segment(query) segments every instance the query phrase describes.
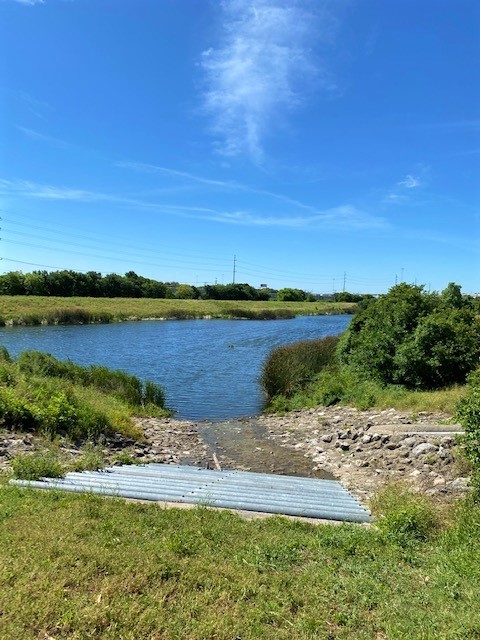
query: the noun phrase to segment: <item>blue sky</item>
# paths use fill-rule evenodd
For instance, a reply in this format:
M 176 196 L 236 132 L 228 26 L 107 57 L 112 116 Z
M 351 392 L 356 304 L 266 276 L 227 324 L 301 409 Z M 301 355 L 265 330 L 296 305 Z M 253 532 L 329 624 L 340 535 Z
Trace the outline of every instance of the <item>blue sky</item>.
M 315 292 L 350 291 L 383 292 L 402 278 L 438 291 L 454 280 L 467 292 L 480 292 L 480 227 L 479 198 L 480 122 L 480 4 L 473 0 L 0 0 L 0 251 L 2 271 L 65 268 L 123 273 L 129 270 L 161 280 L 194 283 L 231 282 L 234 255 L 237 261 L 236 281 L 280 287 L 292 286 Z

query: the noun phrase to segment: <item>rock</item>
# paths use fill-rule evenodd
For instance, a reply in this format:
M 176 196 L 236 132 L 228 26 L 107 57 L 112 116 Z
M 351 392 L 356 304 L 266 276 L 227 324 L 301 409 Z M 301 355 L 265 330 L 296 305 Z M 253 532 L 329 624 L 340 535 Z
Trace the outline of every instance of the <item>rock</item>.
M 400 444 L 404 446 L 411 447 L 412 447 L 416 444 L 417 440 L 415 437 L 411 436 L 402 440 Z
M 455 491 L 464 492 L 468 491 L 469 487 L 468 486 L 468 478 L 463 477 L 459 477 L 454 480 L 447 483 L 446 486 L 449 490 Z
M 346 442 L 341 442 L 339 446 L 342 451 L 348 451 L 350 449 L 350 445 Z
M 321 436 L 321 440 L 324 442 L 328 443 L 332 442 L 333 436 L 332 434 L 325 434 Z
M 419 444 L 412 449 L 411 455 L 416 458 L 422 455 L 429 453 L 437 452 L 437 447 L 431 443 L 426 442 Z
M 372 440 L 372 435 L 370 434 L 365 434 L 361 439 L 362 444 L 369 444 Z
M 435 478 L 433 482 L 433 485 L 437 487 L 441 485 L 444 486 L 446 483 L 445 478 L 441 476 L 439 476 Z
M 443 447 L 448 448 L 449 448 L 455 445 L 456 441 L 455 437 L 451 436 L 445 436 L 441 438 L 440 442 Z

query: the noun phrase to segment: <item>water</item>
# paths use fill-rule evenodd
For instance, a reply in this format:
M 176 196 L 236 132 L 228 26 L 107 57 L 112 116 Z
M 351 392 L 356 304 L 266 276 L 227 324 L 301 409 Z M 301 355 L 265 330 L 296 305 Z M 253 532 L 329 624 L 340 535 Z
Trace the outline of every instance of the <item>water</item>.
M 263 398 L 259 381 L 262 364 L 269 352 L 278 345 L 340 333 L 348 327 L 351 317 L 346 315 L 334 316 L 306 316 L 288 320 L 255 321 L 249 320 L 205 320 L 129 322 L 99 325 L 69 326 L 5 327 L 0 329 L 0 343 L 7 347 L 12 356 L 17 356 L 22 350 L 33 349 L 48 352 L 60 359 L 69 359 L 78 364 L 101 364 L 114 369 L 121 369 L 162 385 L 166 391 L 168 407 L 175 411 L 177 418 L 218 421 L 255 415 L 261 411 Z

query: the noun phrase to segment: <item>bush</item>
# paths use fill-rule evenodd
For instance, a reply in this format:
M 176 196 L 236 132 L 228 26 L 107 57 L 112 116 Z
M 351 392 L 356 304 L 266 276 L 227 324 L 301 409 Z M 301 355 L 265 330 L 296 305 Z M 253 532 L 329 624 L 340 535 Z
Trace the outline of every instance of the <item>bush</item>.
M 16 478 L 27 480 L 39 480 L 44 477 L 53 478 L 64 477 L 64 471 L 56 456 L 51 451 L 20 455 L 16 456 L 11 462 L 13 473 Z
M 467 395 L 459 402 L 456 416 L 458 420 L 462 425 L 464 429 L 463 443 L 465 448 L 465 454 L 474 467 L 472 482 L 476 489 L 477 497 L 480 496 L 480 368 L 468 376 Z
M 280 395 L 290 397 L 297 391 L 303 388 L 325 367 L 333 361 L 339 338 L 335 336 L 329 336 L 323 339 L 308 341 L 304 341 L 278 347 L 272 351 L 263 365 L 261 381 L 268 400 Z
M 0 426 L 11 430 L 28 431 L 34 431 L 37 425 L 37 420 L 26 400 L 18 396 L 13 388 L 0 387 Z
M 390 290 L 388 294 L 370 303 L 356 314 L 342 340 L 339 349 L 340 361 L 354 368 L 361 377 L 373 379 L 383 384 L 397 384 L 416 389 L 434 389 L 457 383 L 464 383 L 468 372 L 477 366 L 480 358 L 480 322 L 472 310 L 468 300 L 464 301 L 460 294 L 458 285 L 450 284 L 443 294 L 426 294 L 421 287 L 403 283 Z
M 152 382 L 143 383 L 135 376 L 119 370 L 111 370 L 104 366 L 97 365 L 81 366 L 68 361 L 64 362 L 58 360 L 50 354 L 32 350 L 22 352 L 18 359 L 19 370 L 30 375 L 65 379 L 77 384 L 93 387 L 103 393 L 111 394 L 133 406 L 140 407 L 150 404 L 163 408 L 165 403 L 165 397 L 163 389 Z
M 403 546 L 418 542 L 425 541 L 431 537 L 439 527 L 439 516 L 432 502 L 425 497 L 414 494 L 406 488 L 392 485 L 387 487 L 376 496 L 372 504 L 372 509 L 377 518 L 377 526 L 386 538 L 390 541 Z

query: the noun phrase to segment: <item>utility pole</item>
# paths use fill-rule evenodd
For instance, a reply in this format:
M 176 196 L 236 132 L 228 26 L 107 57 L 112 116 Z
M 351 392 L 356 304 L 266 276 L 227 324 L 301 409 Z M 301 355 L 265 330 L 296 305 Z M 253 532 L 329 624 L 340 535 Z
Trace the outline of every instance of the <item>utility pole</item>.
M 335 278 L 333 278 L 333 294 L 335 294 Z
M 343 292 L 345 292 L 346 284 L 346 272 L 344 272 L 343 277 Z
M 403 284 L 404 280 L 404 269 L 402 266 L 401 271 L 401 281 Z
M 397 286 L 397 274 L 395 274 L 395 286 Z
M 233 279 L 232 283 L 235 284 L 236 268 L 236 255 L 234 255 L 233 262 Z

